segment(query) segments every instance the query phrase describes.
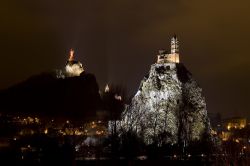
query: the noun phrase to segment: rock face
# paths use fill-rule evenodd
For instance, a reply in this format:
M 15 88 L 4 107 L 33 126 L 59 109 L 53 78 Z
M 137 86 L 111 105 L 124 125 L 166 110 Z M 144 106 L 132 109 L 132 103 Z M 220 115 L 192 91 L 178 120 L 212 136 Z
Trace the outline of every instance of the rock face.
M 151 144 L 155 142 L 160 143 L 158 144 L 167 143 L 174 144 L 182 142 L 186 143 L 202 139 L 205 134 L 210 134 L 210 125 L 207 113 L 205 99 L 202 95 L 202 90 L 195 81 L 192 76 L 182 64 L 174 63 L 164 63 L 162 64 L 153 64 L 148 75 L 142 81 L 138 91 L 133 98 L 131 103 L 123 114 L 122 119 L 119 123 L 119 128 L 125 131 L 132 131 L 142 138 L 146 144 Z

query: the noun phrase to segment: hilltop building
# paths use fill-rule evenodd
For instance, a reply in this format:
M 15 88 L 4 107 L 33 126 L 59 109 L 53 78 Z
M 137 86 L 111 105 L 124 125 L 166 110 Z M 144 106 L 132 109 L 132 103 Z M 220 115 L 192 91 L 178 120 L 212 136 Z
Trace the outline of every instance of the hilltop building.
M 178 63 L 180 62 L 179 55 L 179 42 L 176 36 L 176 34 L 173 38 L 172 36 L 171 43 L 171 53 L 167 53 L 167 51 L 165 50 L 159 50 L 159 55 L 157 55 L 157 63 L 161 64 L 162 63 Z

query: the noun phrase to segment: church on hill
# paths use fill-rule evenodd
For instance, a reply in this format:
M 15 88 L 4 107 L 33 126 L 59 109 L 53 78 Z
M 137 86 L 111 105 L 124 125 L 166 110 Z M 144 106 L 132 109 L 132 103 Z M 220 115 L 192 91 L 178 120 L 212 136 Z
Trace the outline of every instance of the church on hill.
M 178 63 L 180 62 L 179 55 L 179 43 L 177 38 L 176 35 L 173 38 L 172 36 L 171 43 L 171 53 L 167 53 L 167 51 L 165 50 L 159 50 L 159 55 L 157 55 L 157 63 L 161 64 L 162 63 Z

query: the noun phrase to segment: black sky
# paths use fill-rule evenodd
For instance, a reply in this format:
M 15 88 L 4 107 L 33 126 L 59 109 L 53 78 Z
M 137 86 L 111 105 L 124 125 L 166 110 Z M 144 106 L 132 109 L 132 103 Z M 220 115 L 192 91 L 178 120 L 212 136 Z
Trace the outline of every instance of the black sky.
M 155 62 L 158 49 L 165 48 L 169 50 L 170 38 L 175 32 L 178 36 L 181 46 L 181 60 L 192 73 L 203 89 L 209 112 L 219 112 L 226 116 L 246 116 L 250 118 L 250 56 L 249 52 L 250 24 L 250 0 L 235 1 L 231 0 L 154 0 L 149 1 L 141 0 L 108 0 L 104 1 L 92 0 L 87 1 L 83 0 L 1 0 L 0 5 L 0 51 L 1 59 L 0 64 L 1 68 L 0 73 L 1 80 L 0 89 L 2 89 L 26 79 L 31 75 L 57 68 L 62 68 L 65 64 L 69 48 L 74 48 L 78 58 L 82 63 L 87 71 L 95 74 L 102 89 L 106 82 L 120 84 L 127 87 L 131 94 L 135 92 L 142 78 L 149 70 L 151 64 Z

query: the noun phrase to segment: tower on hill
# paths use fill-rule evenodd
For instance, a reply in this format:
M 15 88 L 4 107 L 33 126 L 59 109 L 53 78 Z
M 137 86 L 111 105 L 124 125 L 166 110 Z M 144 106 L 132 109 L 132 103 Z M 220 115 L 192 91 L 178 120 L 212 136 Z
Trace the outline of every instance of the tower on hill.
M 171 51 L 170 55 L 166 50 L 159 50 L 159 55 L 157 55 L 157 63 L 178 63 L 180 62 L 179 55 L 179 42 L 175 34 L 171 39 Z

